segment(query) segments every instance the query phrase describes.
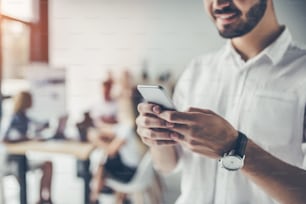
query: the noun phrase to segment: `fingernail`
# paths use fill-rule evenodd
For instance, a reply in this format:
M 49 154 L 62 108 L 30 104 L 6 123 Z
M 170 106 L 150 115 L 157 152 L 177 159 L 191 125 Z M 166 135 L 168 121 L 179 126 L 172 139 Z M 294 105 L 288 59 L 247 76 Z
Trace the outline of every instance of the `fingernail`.
M 154 106 L 153 108 L 153 112 L 158 114 L 159 112 L 160 114 L 161 110 L 159 106 Z

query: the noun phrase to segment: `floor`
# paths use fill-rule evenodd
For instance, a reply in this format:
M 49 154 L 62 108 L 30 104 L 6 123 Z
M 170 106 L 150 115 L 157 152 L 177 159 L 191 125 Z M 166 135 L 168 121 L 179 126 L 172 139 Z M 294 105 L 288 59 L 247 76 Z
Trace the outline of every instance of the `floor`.
M 76 177 L 76 161 L 73 157 L 65 155 L 51 155 L 45 154 L 42 158 L 42 156 L 37 157 L 31 155 L 32 160 L 45 159 L 52 160 L 54 167 L 53 187 L 52 188 L 53 192 L 52 193 L 54 204 L 83 204 L 83 181 L 79 178 Z M 173 175 L 166 177 L 162 177 L 164 185 L 164 204 L 173 204 L 175 200 L 179 193 L 179 175 Z M 18 184 L 16 180 L 13 176 L 8 176 L 4 178 L 5 196 L 6 204 L 19 204 L 19 189 Z M 39 171 L 30 172 L 27 174 L 28 186 L 28 203 L 33 204 L 37 201 L 38 193 L 39 179 L 42 173 L 38 170 Z M 106 204 L 112 204 L 114 199 L 112 195 L 101 195 L 101 203 Z

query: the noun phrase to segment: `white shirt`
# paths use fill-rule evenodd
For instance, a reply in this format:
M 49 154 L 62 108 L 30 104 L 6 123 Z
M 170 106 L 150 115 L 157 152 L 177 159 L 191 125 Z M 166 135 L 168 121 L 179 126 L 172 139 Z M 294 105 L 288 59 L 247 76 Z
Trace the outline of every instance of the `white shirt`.
M 100 121 L 103 116 L 106 117 L 110 117 L 117 118 L 118 112 L 118 105 L 117 101 L 113 100 L 109 101 L 102 100 L 100 103 L 96 104 L 90 112 L 91 117 L 93 118 L 95 123 L 97 123 L 97 121 Z
M 134 128 L 129 125 L 125 124 L 117 124 L 119 125 L 115 125 L 114 130 L 116 134 L 116 137 L 123 139 L 125 142 L 121 148 L 119 150 L 122 161 L 125 165 L 136 168 L 139 164 L 141 159 L 141 154 L 139 144 L 137 140 L 137 136 L 135 131 Z
M 98 123 L 101 119 L 102 116 L 114 117 L 120 121 L 116 124 L 114 124 L 113 129 L 115 136 L 124 140 L 124 143 L 122 147 L 120 147 L 119 152 L 123 163 L 128 166 L 133 168 L 138 166 L 142 156 L 137 137 L 136 133 L 133 126 L 130 122 L 123 119 L 122 118 L 128 114 L 127 111 L 131 111 L 129 107 L 128 110 L 123 109 L 123 107 L 129 106 L 125 104 L 121 105 L 122 101 L 118 102 L 118 100 L 114 100 L 112 101 L 103 101 L 98 105 L 91 111 L 91 115 L 94 119 L 95 123 Z M 99 151 L 93 155 L 93 161 L 98 161 L 97 164 L 101 161 L 105 162 L 106 158 L 104 156 L 106 156 Z M 101 159 L 99 155 L 104 155 Z M 96 168 L 96 165 L 91 168 Z M 134 125 L 134 121 L 133 122 Z
M 303 131 L 303 123 L 306 100 L 306 51 L 297 47 L 293 43 L 289 32 L 286 28 L 276 41 L 255 57 L 246 62 L 241 59 L 229 42 L 225 47 L 216 53 L 200 57 L 193 60 L 178 82 L 174 96 L 174 101 L 179 110 L 185 110 L 189 107 L 196 107 L 212 110 L 226 119 L 237 129 L 241 131 L 264 149 L 284 161 L 302 168 L 303 154 L 301 147 Z M 182 171 L 181 194 L 175 204 L 260 204 L 277 203 L 239 171 L 229 172 L 219 167 L 217 161 L 183 149 L 179 162 Z

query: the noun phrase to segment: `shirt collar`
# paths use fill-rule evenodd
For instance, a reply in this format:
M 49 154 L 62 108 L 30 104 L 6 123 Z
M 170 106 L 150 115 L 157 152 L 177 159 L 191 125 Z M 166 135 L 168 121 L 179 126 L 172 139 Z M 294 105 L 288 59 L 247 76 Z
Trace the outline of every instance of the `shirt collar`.
M 269 57 L 273 64 L 274 65 L 278 64 L 282 59 L 284 55 L 292 41 L 292 37 L 290 32 L 287 27 L 284 30 L 278 38 L 270 45 L 265 49 L 264 48 L 263 54 L 264 54 Z
M 273 65 L 275 65 L 279 63 L 284 55 L 288 47 L 292 41 L 292 37 L 290 32 L 288 28 L 285 28 L 284 30 L 278 38 L 271 44 L 262 51 L 259 55 L 264 56 L 264 55 L 268 57 L 272 61 Z M 230 40 L 228 40 L 224 48 L 224 52 L 225 56 L 233 55 L 237 57 L 241 57 L 233 47 Z

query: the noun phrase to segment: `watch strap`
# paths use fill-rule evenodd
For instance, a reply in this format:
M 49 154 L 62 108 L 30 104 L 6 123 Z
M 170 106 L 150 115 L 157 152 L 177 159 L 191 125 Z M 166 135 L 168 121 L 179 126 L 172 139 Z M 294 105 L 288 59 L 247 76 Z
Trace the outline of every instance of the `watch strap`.
M 238 136 L 235 149 L 235 154 L 241 156 L 239 157 L 243 158 L 245 154 L 245 150 L 247 145 L 248 139 L 246 135 L 239 131 L 238 132 Z

